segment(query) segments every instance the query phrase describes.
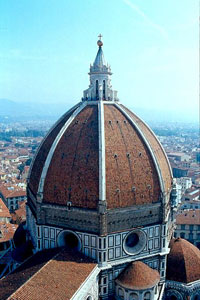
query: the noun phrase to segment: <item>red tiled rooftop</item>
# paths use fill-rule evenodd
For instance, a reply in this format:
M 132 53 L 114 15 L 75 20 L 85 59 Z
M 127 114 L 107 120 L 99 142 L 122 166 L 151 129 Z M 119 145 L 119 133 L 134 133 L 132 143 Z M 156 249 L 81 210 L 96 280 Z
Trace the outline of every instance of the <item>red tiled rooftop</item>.
M 90 259 L 85 257 L 79 253 L 71 253 L 66 250 L 62 250 L 57 255 L 43 263 L 41 255 L 46 256 L 45 253 L 36 254 L 36 259 L 32 258 L 29 263 L 29 267 L 25 266 L 21 266 L 19 271 L 16 270 L 14 273 L 9 275 L 0 282 L 0 294 L 1 300 L 4 300 L 6 292 L 9 293 L 10 299 L 15 300 L 22 300 L 26 299 L 33 300 L 58 300 L 69 300 L 80 287 L 97 265 Z M 32 265 L 31 260 L 35 260 Z M 5 292 L 1 290 L 5 288 Z M 18 284 L 15 283 L 15 278 Z
M 11 219 L 11 216 L 7 207 L 4 203 L 1 197 L 0 200 L 0 217 L 4 218 L 3 217 L 7 218 L 5 217 L 9 218 L 10 217 Z
M 26 220 L 26 201 L 21 202 L 19 204 L 19 208 L 16 210 L 15 211 L 12 215 L 12 220 L 15 222 L 20 223 Z
M 13 190 L 15 191 L 10 191 L 10 193 L 8 197 L 11 198 L 18 197 L 22 197 L 26 196 L 26 191 L 24 190 Z
M 5 198 L 14 197 L 26 196 L 26 191 L 18 187 L 14 187 L 14 185 L 6 184 L 1 184 L 0 187 L 0 192 Z M 16 178 L 14 181 L 18 182 L 17 181 Z
M 74 111 L 73 109 L 70 113 L 66 113 L 58 122 L 49 132 L 46 137 L 42 142 L 38 150 L 39 150 L 37 155 L 35 158 L 31 171 L 29 186 L 33 193 L 36 195 L 37 193 L 39 183 L 39 179 L 41 175 L 44 164 L 47 157 L 50 149 L 56 137 L 63 126 L 67 121 L 73 112 Z
M 151 288 L 155 286 L 160 280 L 160 276 L 157 270 L 152 269 L 142 262 L 138 261 L 134 262 L 132 262 L 118 277 L 115 282 L 126 288 L 136 290 L 141 290 Z
M 177 214 L 176 219 L 176 224 L 195 225 L 200 225 L 200 209 L 194 209 L 196 210 L 190 209 L 186 210 L 184 210 Z
M 159 196 L 161 191 L 157 172 L 150 153 L 142 139 L 134 127 L 118 109 L 111 105 L 105 105 L 104 112 L 105 110 L 105 135 L 106 169 L 106 189 L 107 207 L 111 209 L 115 208 L 154 203 L 159 201 Z M 135 191 L 132 190 L 134 186 Z
M 125 106 L 121 105 L 126 111 L 133 119 L 144 135 L 150 145 L 151 148 L 158 162 L 161 172 L 164 183 L 165 189 L 168 192 L 171 188 L 172 181 L 172 177 L 171 173 L 170 166 L 167 160 L 164 152 L 158 140 L 152 132 L 141 119 L 128 109 Z
M 169 165 L 163 150 L 156 137 L 141 120 L 128 110 L 121 106 L 134 121 L 137 125 L 135 126 L 120 109 L 114 105 L 107 105 L 105 101 L 104 107 L 105 149 L 105 171 L 106 181 L 105 185 L 107 208 L 110 209 L 128 207 L 135 205 L 151 204 L 161 201 L 161 187 L 159 179 L 158 169 L 160 170 L 166 192 L 170 192 L 172 180 Z M 61 130 L 63 131 L 51 157 L 50 164 L 45 166 L 47 170 L 42 193 L 42 201 L 46 203 L 66 205 L 69 200 L 72 206 L 77 207 L 93 209 L 97 209 L 99 198 L 99 188 L 101 180 L 99 177 L 99 142 L 100 138 L 98 105 L 88 105 L 81 110 L 71 122 L 65 131 L 62 128 L 71 115 L 71 113 L 67 114 L 59 121 L 55 127 L 47 136 L 41 145 L 34 161 L 28 186 L 36 197 L 41 176 L 49 152 L 53 143 Z M 147 146 L 145 140 L 136 127 L 139 127 L 148 142 L 149 142 L 151 150 Z M 157 170 L 152 153 L 153 152 L 159 166 Z
M 97 105 L 88 106 L 80 112 L 76 118 L 72 122 L 67 129 L 60 140 L 53 155 L 46 177 L 44 187 L 44 202 L 66 205 L 68 200 L 72 202 L 72 206 L 90 208 L 95 209 L 97 206 L 99 195 L 99 182 L 98 139 L 98 124 Z
M 169 280 L 176 281 L 184 283 L 190 283 L 197 280 L 200 280 L 200 250 L 192 244 L 185 240 L 180 238 L 176 238 L 178 239 L 173 239 L 170 243 L 170 252 L 167 259 L 167 269 L 166 278 Z
M 19 189 L 13 189 L 15 190 L 11 189 L 9 191 L 6 187 L 2 188 L 0 186 L 0 190 L 5 198 L 9 198 L 22 197 L 26 196 L 26 191 L 18 188 Z
M 0 238 L 0 243 L 8 241 L 12 239 L 13 239 L 14 234 L 18 226 L 19 225 L 13 224 L 0 222 L 0 232 L 2 236 Z

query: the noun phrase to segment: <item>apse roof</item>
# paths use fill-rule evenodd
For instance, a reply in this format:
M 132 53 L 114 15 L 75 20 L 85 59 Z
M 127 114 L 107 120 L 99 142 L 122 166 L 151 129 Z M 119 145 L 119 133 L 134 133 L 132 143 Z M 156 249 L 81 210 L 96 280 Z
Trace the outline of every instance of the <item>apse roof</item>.
M 170 243 L 170 252 L 167 259 L 167 270 L 166 277 L 167 279 L 184 283 L 190 283 L 197 280 L 200 280 L 200 250 L 192 244 L 185 240 L 180 238 L 176 238 L 178 239 L 173 239 Z
M 135 261 L 137 262 L 133 262 L 127 267 L 122 271 L 116 280 L 116 284 L 117 283 L 123 287 L 128 289 L 135 290 L 141 290 L 151 288 L 155 286 L 160 280 L 160 276 L 157 270 L 152 269 L 144 263 L 139 261 Z

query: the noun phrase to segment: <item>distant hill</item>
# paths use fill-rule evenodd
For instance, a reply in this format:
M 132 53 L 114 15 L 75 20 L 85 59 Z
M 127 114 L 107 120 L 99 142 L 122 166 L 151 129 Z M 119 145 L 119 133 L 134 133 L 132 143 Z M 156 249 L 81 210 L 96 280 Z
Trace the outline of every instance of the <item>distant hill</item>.
M 17 103 L 11 100 L 7 99 L 0 99 L 0 113 L 1 117 L 3 115 L 8 115 L 15 114 L 19 112 L 20 112 L 20 105 Z
M 14 101 L 7 99 L 0 99 L 0 120 L 1 122 L 6 120 L 9 121 L 37 120 L 56 120 L 69 109 L 72 105 L 62 103 L 56 104 L 58 103 L 35 103 L 37 104 L 26 102 L 20 102 Z M 163 122 L 161 123 L 170 122 L 193 122 L 198 123 L 198 111 L 196 116 L 188 111 L 183 114 L 183 113 L 175 111 L 162 111 L 129 106 L 129 108 L 145 121 L 150 124 L 157 122 Z
M 67 111 L 70 108 L 65 106 L 67 105 L 47 104 L 39 104 L 29 103 L 17 102 L 7 99 L 0 99 L 0 120 L 5 119 L 23 120 L 34 119 L 44 119 L 42 118 L 52 119 L 57 118 Z
M 158 122 L 165 123 L 183 122 L 184 123 L 198 123 L 199 118 L 198 117 L 198 112 L 196 112 L 196 114 L 192 111 L 185 111 L 185 112 L 170 110 L 170 108 L 165 110 L 161 110 L 141 108 L 137 107 L 129 107 L 129 109 L 133 111 L 135 113 L 146 122 L 151 125 Z

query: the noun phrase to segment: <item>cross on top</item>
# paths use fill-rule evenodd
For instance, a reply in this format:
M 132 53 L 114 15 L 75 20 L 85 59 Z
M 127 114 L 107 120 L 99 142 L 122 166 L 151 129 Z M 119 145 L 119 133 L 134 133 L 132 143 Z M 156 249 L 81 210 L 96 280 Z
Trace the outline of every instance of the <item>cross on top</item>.
M 103 37 L 100 33 L 99 36 L 98 36 L 101 41 L 102 36 Z

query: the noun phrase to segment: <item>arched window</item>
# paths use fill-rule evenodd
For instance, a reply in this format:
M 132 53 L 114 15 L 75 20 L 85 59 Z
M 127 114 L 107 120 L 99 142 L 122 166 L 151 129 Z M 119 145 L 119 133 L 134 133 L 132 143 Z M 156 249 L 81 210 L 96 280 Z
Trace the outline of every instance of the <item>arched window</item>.
M 123 289 L 119 288 L 118 291 L 118 296 L 121 298 L 119 299 L 124 299 L 124 293 Z
M 76 233 L 69 230 L 64 230 L 59 233 L 57 240 L 58 247 L 64 247 L 75 251 L 79 251 L 81 247 L 81 242 L 79 237 Z
M 138 300 L 139 299 L 138 294 L 134 293 L 131 293 L 129 296 L 129 300 Z
M 94 299 L 90 296 L 88 296 L 86 300 L 92 300 Z
M 170 300 L 177 300 L 177 297 L 175 295 L 171 295 Z
M 97 79 L 96 81 L 96 98 L 98 101 L 99 97 L 99 84 Z
M 103 97 L 104 101 L 106 97 L 105 94 L 105 80 L 103 80 Z
M 150 292 L 146 292 L 144 295 L 144 300 L 150 300 L 151 298 L 151 293 Z

